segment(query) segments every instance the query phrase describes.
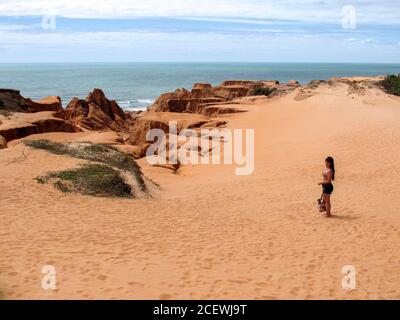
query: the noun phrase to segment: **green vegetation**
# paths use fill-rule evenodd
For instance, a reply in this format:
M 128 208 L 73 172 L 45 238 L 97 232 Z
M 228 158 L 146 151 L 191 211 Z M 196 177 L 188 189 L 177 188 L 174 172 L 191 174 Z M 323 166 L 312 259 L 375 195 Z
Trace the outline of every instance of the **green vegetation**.
M 67 155 L 72 157 L 90 161 L 102 163 L 117 169 L 128 172 L 134 176 L 140 189 L 145 190 L 145 184 L 141 174 L 140 168 L 132 157 L 126 154 L 109 145 L 82 143 L 58 143 L 45 140 L 33 140 L 31 141 L 25 141 L 26 145 L 33 148 L 45 150 L 54 154 L 61 155 Z
M 126 154 L 109 145 L 85 143 L 58 143 L 45 140 L 33 140 L 24 142 L 27 146 L 37 149 L 44 150 L 57 155 L 64 155 L 93 162 L 82 166 L 76 169 L 72 169 L 48 174 L 44 176 L 37 177 L 36 181 L 41 184 L 45 184 L 51 181 L 57 189 L 63 192 L 78 192 L 87 195 L 106 197 L 123 197 L 125 198 L 140 195 L 142 191 L 147 193 L 146 186 L 140 168 L 132 157 Z M 124 175 L 124 172 L 133 177 L 133 181 Z M 124 178 L 129 179 L 126 183 Z
M 387 75 L 385 78 L 381 83 L 383 87 L 387 93 L 395 95 L 400 96 L 400 74 L 398 75 Z
M 326 83 L 330 81 L 320 80 L 312 80 L 306 85 L 311 88 L 316 88 L 320 85 L 324 83 Z
M 63 192 L 77 192 L 88 195 L 103 197 L 131 197 L 131 186 L 124 182 L 124 180 L 118 171 L 106 165 L 94 164 L 86 164 L 79 168 L 49 174 L 45 177 L 40 177 L 35 180 L 41 183 L 45 183 L 49 180 L 55 180 L 54 185 L 57 189 Z
M 270 96 L 275 90 L 276 92 L 276 88 L 271 88 L 265 87 L 267 88 L 257 88 L 254 90 L 252 95 L 257 96 L 263 95 L 266 96 Z

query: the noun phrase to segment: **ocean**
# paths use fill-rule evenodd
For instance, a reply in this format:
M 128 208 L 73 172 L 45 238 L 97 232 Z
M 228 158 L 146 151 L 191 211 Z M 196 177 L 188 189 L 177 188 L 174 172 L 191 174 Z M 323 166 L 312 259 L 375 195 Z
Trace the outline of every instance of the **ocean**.
M 4 64 L 0 64 L 0 88 L 20 89 L 23 96 L 36 100 L 51 95 L 60 95 L 64 108 L 73 97 L 85 98 L 93 88 L 101 88 L 109 99 L 115 99 L 124 110 L 137 110 L 144 109 L 148 106 L 162 93 L 172 91 L 178 88 L 185 88 L 190 89 L 195 82 L 205 82 L 216 85 L 225 80 L 234 79 L 264 80 L 271 79 L 283 82 L 293 79 L 305 83 L 315 79 L 327 79 L 334 76 L 373 76 L 391 73 L 400 74 L 400 64 L 347 64 L 295 63 L 92 63 Z

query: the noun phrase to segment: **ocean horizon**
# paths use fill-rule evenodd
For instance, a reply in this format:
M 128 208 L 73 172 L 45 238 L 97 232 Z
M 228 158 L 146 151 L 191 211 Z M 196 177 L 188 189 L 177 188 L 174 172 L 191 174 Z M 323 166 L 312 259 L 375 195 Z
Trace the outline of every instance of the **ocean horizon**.
M 225 80 L 277 80 L 281 82 L 296 80 L 303 84 L 315 79 L 327 79 L 331 77 L 356 76 L 374 76 L 400 73 L 400 64 L 358 63 L 272 63 L 216 62 L 212 63 L 206 62 L 132 62 L 120 63 L 107 63 L 0 63 L 0 88 L 19 89 L 23 96 L 36 100 L 52 95 L 60 95 L 64 108 L 73 97 L 85 98 L 95 88 L 102 88 L 108 98 L 116 100 L 121 107 L 128 111 L 146 109 L 160 94 L 180 88 L 190 89 L 194 83 L 204 82 L 216 85 Z

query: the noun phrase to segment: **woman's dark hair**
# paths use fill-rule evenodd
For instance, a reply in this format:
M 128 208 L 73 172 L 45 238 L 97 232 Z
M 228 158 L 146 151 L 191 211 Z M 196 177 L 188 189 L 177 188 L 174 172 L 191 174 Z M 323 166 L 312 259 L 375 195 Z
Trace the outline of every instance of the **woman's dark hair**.
M 334 160 L 333 158 L 329 156 L 329 157 L 326 158 L 325 161 L 330 164 L 330 168 L 332 171 L 332 180 L 335 180 L 335 169 Z

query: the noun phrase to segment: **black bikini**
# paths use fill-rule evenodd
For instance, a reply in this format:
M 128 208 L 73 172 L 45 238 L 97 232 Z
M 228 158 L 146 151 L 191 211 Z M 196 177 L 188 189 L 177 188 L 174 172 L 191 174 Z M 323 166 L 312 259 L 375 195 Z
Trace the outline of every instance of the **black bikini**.
M 330 194 L 328 195 L 332 194 L 334 188 L 332 183 L 328 183 L 326 184 L 322 184 L 323 193 L 326 194 Z M 326 177 L 329 170 L 323 172 L 323 176 Z
M 322 185 L 323 193 L 326 194 L 330 194 L 328 195 L 332 194 L 334 188 L 332 183 L 328 183 L 330 184 L 324 184 Z

